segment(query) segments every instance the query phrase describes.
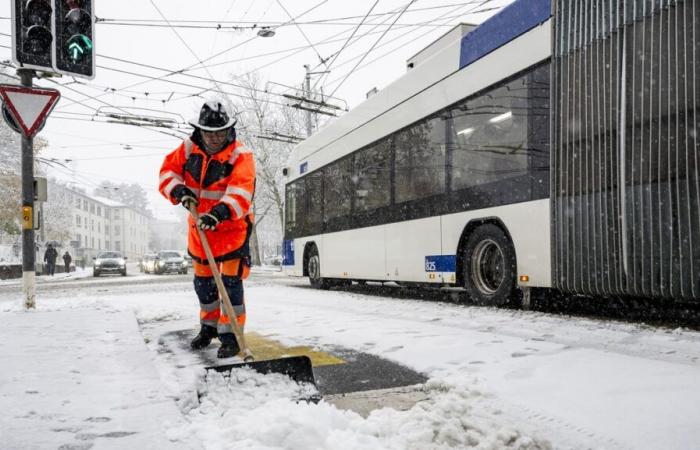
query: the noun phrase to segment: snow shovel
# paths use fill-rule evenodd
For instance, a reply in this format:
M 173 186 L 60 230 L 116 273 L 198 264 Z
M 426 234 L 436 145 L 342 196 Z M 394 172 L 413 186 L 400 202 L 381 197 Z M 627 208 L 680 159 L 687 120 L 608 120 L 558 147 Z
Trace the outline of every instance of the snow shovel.
M 316 386 L 311 361 L 308 356 L 299 356 L 257 361 L 246 343 L 244 333 L 238 323 L 236 315 L 210 247 L 204 231 L 195 225 L 208 261 L 211 270 L 214 277 L 219 294 L 223 302 L 224 308 L 229 317 L 232 331 L 240 346 L 244 362 L 235 364 L 207 367 L 206 370 L 212 370 L 222 373 L 229 372 L 234 369 L 247 367 L 264 374 L 271 373 L 280 373 L 286 375 L 298 383 L 310 383 Z M 189 210 L 196 224 L 200 218 L 195 206 L 191 205 Z M 307 400 L 317 401 L 317 397 L 315 396 Z

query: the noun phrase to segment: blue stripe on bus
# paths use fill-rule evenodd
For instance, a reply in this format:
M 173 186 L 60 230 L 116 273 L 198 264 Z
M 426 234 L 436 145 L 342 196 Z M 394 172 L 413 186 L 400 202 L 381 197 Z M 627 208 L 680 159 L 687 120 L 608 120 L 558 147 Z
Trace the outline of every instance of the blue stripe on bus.
M 425 256 L 425 272 L 456 272 L 456 255 L 436 255 L 432 256 Z
M 303 174 L 308 171 L 308 162 L 305 162 L 300 165 L 300 174 Z
M 462 38 L 460 58 L 460 69 L 470 64 L 547 20 L 551 17 L 551 0 L 517 0 L 480 25 Z
M 283 240 L 283 258 L 282 265 L 287 266 L 292 266 L 295 264 L 294 249 L 294 240 Z

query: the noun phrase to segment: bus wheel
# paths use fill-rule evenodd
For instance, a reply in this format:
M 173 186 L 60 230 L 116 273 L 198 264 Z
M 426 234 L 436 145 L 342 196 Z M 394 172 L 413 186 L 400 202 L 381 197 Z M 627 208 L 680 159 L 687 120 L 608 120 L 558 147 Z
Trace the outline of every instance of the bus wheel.
M 516 285 L 516 255 L 512 244 L 501 228 L 492 224 L 486 224 L 477 228 L 472 232 L 467 240 L 464 251 L 464 286 L 470 298 L 477 304 L 491 306 L 505 306 L 514 297 Z
M 328 280 L 321 277 L 320 270 L 320 259 L 317 248 L 314 245 L 310 250 L 309 257 L 307 265 L 307 269 L 310 283 L 313 288 L 320 289 L 327 289 L 331 286 Z

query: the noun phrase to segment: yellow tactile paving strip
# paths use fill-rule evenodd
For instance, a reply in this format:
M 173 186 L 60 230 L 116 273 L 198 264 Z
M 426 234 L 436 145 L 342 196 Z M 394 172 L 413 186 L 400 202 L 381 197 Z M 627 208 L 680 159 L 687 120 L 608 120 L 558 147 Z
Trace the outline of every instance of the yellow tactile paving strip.
M 246 343 L 258 361 L 291 356 L 300 356 L 305 355 L 309 357 L 314 367 L 342 364 L 346 363 L 344 360 L 330 354 L 312 349 L 311 347 L 303 346 L 288 347 L 275 340 L 253 332 L 247 332 L 245 335 Z

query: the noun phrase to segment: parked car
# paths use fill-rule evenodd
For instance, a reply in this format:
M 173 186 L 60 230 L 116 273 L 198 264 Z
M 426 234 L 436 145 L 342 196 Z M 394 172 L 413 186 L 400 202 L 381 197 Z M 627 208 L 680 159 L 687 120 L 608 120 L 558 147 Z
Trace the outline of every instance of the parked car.
M 123 276 L 127 276 L 126 261 L 127 257 L 118 252 L 111 251 L 109 252 L 104 252 L 100 254 L 95 258 L 93 258 L 93 276 L 98 277 L 104 273 L 118 273 Z
M 188 270 L 188 263 L 180 252 L 172 250 L 166 250 L 158 253 L 155 260 L 155 266 L 154 273 L 158 274 L 162 274 L 174 272 L 182 274 L 187 274 Z
M 144 255 L 141 261 L 140 266 L 140 271 L 144 273 L 155 273 L 155 267 L 157 253 L 150 253 Z

